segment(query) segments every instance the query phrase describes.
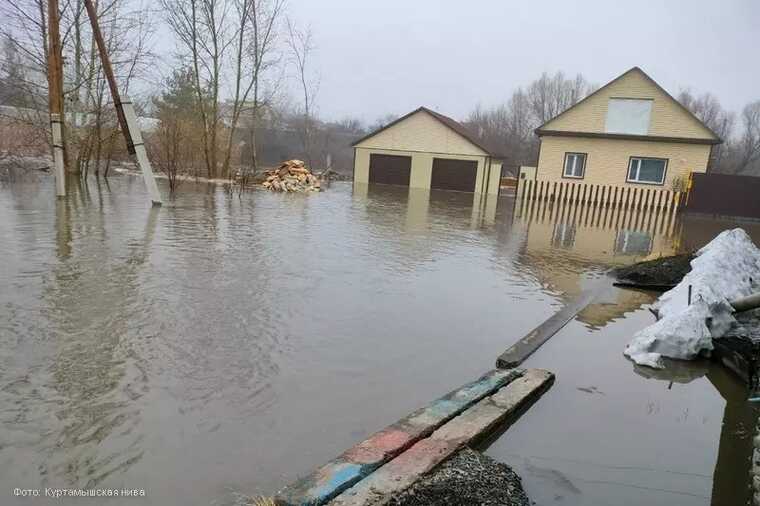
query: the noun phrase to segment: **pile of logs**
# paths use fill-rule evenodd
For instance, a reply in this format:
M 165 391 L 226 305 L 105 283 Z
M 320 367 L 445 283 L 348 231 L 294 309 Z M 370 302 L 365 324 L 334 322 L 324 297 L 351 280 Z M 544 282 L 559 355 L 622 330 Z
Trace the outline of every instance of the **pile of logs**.
M 286 192 L 301 192 L 320 191 L 320 181 L 305 165 L 303 161 L 294 159 L 283 162 L 279 168 L 269 170 L 265 172 L 266 179 L 261 185 L 271 191 Z

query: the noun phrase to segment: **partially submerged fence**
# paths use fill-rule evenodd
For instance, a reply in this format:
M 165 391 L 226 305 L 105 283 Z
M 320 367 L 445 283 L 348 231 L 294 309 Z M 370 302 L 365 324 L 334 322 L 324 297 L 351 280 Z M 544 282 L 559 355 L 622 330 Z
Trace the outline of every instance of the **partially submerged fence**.
M 653 188 L 630 186 L 591 184 L 579 182 L 532 180 L 520 180 L 517 196 L 524 200 L 535 200 L 552 203 L 571 203 L 590 204 L 626 208 L 637 210 L 661 210 L 669 213 L 678 211 L 682 202 L 683 192 L 674 191 L 659 187 Z

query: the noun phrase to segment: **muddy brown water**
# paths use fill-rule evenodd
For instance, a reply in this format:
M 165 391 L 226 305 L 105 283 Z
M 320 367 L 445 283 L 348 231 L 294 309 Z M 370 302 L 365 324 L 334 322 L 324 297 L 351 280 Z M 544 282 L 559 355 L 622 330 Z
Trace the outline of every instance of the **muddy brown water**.
M 0 186 L 0 505 L 37 504 L 36 500 L 13 496 L 14 488 L 144 488 L 146 498 L 97 500 L 98 504 L 184 505 L 235 504 L 243 494 L 269 494 L 368 435 L 490 368 L 498 354 L 615 265 L 698 246 L 732 223 L 605 214 L 595 209 L 514 207 L 512 198 L 485 199 L 454 192 L 428 192 L 338 183 L 319 195 L 285 195 L 255 192 L 237 198 L 220 187 L 185 183 L 176 198 L 160 209 L 150 209 L 140 178 L 122 177 L 76 189 L 66 201 L 55 202 L 51 180 Z M 748 457 L 756 416 L 743 401 L 741 385 L 721 369 L 702 363 L 674 378 L 645 378 L 621 354 L 629 335 L 652 319 L 642 307 L 652 296 L 619 290 L 582 313 L 529 360 L 528 365 L 554 370 L 559 380 L 546 396 L 487 450 L 492 455 L 513 465 L 523 476 L 529 494 L 541 504 L 639 504 L 642 496 L 651 504 L 743 504 L 749 500 Z M 57 504 L 83 504 L 93 500 L 58 499 Z

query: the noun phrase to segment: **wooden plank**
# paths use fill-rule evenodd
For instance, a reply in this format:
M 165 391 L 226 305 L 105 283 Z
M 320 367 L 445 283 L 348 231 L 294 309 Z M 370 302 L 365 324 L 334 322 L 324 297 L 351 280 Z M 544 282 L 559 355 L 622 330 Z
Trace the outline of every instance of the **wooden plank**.
M 565 306 L 504 351 L 498 358 L 496 362 L 496 368 L 507 369 L 518 366 L 560 330 L 582 310 L 596 298 L 598 290 L 594 288 L 587 289 Z

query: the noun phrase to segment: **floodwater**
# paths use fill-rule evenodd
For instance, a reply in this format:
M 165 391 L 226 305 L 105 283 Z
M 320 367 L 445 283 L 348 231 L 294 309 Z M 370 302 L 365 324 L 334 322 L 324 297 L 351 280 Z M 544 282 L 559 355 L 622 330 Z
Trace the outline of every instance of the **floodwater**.
M 0 505 L 49 503 L 13 496 L 13 489 L 73 488 L 144 489 L 146 498 L 96 499 L 99 505 L 232 505 L 244 494 L 269 494 L 377 430 L 492 367 L 496 356 L 613 266 L 701 245 L 732 223 L 630 215 L 606 216 L 596 209 L 537 209 L 515 206 L 512 198 L 484 199 L 465 194 L 337 184 L 324 193 L 299 196 L 254 192 L 238 197 L 220 187 L 185 183 L 175 199 L 151 210 L 140 179 L 126 176 L 76 189 L 66 201 L 55 202 L 51 180 L 0 187 Z M 555 386 L 487 451 L 519 469 L 530 495 L 540 504 L 639 504 L 723 504 L 748 504 L 751 441 L 757 416 L 748 407 L 740 384 L 721 369 L 704 363 L 649 379 L 621 355 L 628 336 L 652 319 L 641 306 L 651 301 L 650 295 L 615 290 L 580 315 L 532 357 L 527 365 L 547 368 L 558 374 Z M 56 504 L 81 504 L 92 500 L 58 499 Z

